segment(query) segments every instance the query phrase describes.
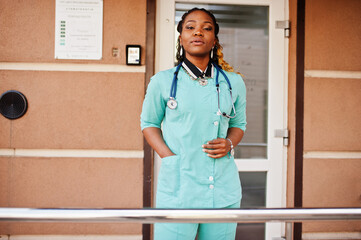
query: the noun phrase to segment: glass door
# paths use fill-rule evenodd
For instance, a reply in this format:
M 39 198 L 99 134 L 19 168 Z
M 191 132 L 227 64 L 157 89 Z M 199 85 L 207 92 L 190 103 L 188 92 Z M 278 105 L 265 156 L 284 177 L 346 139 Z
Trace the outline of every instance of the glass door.
M 247 89 L 247 129 L 243 140 L 236 148 L 235 155 L 243 190 L 242 208 L 253 208 L 266 207 L 270 208 L 285 207 L 285 177 L 286 149 L 283 145 L 282 138 L 276 138 L 274 134 L 275 130 L 286 128 L 286 89 L 285 85 L 287 46 L 282 30 L 275 29 L 275 20 L 284 20 L 284 2 L 279 0 L 265 1 L 233 1 L 210 1 L 196 0 L 191 2 L 184 0 L 175 1 L 165 0 L 158 0 L 157 7 L 156 72 L 174 66 L 175 58 L 175 45 L 177 37 L 176 26 L 184 12 L 194 7 L 204 8 L 212 11 L 220 25 L 219 40 L 223 47 L 224 59 L 239 72 L 243 75 Z M 279 223 L 255 223 L 249 224 L 239 223 L 237 230 L 237 239 L 257 240 L 270 239 L 284 235 L 284 225 Z M 155 177 L 159 164 L 159 159 L 155 158 Z

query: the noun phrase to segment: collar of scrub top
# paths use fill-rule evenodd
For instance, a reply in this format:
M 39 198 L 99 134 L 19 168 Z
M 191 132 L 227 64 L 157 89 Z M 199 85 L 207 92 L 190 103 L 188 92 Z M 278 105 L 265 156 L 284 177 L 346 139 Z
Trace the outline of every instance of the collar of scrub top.
M 208 78 L 213 78 L 213 66 L 210 60 L 205 71 L 204 72 L 202 71 L 196 66 L 192 63 L 186 58 L 184 58 L 184 60 L 182 64 L 182 67 L 191 75 L 193 79 L 203 78 L 210 77 Z
M 221 68 L 214 63 L 210 63 L 216 68 L 217 71 L 216 76 L 216 84 L 218 99 L 218 110 L 217 114 L 229 118 L 233 118 L 236 116 L 236 112 L 233 100 L 232 93 L 232 89 L 231 84 L 227 76 Z M 230 95 L 232 104 L 232 108 L 235 115 L 231 116 L 220 110 L 220 99 L 219 92 L 220 94 L 219 83 L 218 79 L 219 77 L 219 71 L 223 75 L 229 87 Z M 170 91 L 170 95 L 168 103 L 169 105 L 168 106 L 172 109 L 176 109 L 177 103 L 175 99 L 177 87 L 177 79 L 178 73 L 183 62 L 176 67 Z M 170 107 L 170 104 L 174 106 L 173 108 Z

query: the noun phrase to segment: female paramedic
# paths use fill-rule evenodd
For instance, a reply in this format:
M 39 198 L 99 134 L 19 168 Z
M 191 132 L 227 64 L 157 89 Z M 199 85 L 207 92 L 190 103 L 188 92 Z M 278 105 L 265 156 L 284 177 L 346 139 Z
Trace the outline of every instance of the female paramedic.
M 158 73 L 152 77 L 146 94 L 141 115 L 141 128 L 147 141 L 162 159 L 157 188 L 156 201 L 156 208 L 239 208 L 242 194 L 238 171 L 233 156 L 234 148 L 242 139 L 246 124 L 246 89 L 242 79 L 223 59 L 222 48 L 218 40 L 219 27 L 213 14 L 204 9 L 194 8 L 185 13 L 176 28 L 180 34 L 177 49 L 178 66 Z M 196 236 L 198 240 L 223 240 L 235 239 L 236 223 L 213 223 L 209 224 L 181 223 L 156 223 L 154 232 L 154 240 L 194 240 Z

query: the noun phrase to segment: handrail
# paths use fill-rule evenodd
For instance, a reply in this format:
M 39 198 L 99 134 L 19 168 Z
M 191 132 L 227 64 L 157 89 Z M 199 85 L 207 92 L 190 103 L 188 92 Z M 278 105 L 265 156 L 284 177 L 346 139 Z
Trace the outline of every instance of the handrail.
M 145 223 L 168 222 L 204 223 L 219 222 L 295 222 L 329 220 L 361 220 L 361 208 L 301 208 L 297 209 L 293 208 L 274 208 L 252 209 L 43 209 L 21 208 L 0 208 L 0 221 L 44 222 L 136 222 Z

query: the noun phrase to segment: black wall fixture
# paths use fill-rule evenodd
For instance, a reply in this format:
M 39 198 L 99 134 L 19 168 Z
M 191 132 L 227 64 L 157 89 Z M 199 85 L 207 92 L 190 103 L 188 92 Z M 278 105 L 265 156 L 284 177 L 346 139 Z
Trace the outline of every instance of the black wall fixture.
M 15 90 L 10 90 L 8 91 L 3 93 L 0 97 L 0 113 L 5 117 L 12 120 L 17 119 L 21 117 L 26 113 L 28 106 L 27 100 L 25 96 L 20 92 Z

